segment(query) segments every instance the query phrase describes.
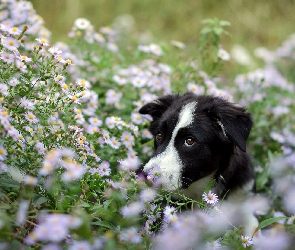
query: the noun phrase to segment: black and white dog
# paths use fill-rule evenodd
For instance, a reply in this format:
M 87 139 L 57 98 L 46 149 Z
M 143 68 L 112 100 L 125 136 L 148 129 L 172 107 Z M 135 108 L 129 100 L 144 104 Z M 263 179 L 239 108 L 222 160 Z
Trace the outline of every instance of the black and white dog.
M 154 137 L 154 144 L 155 150 L 152 157 L 143 168 L 143 172 L 147 173 L 155 167 L 160 167 L 162 177 L 164 181 L 163 187 L 168 190 L 177 190 L 188 197 L 196 200 L 200 199 L 207 185 L 214 179 L 216 180 L 213 190 L 221 198 L 226 194 L 228 201 L 232 204 L 238 205 L 250 197 L 254 189 L 254 173 L 250 158 L 246 151 L 246 142 L 253 124 L 251 116 L 244 108 L 235 105 L 221 98 L 209 96 L 198 96 L 192 93 L 188 93 L 184 95 L 167 95 L 143 106 L 139 111 L 142 114 L 148 114 L 153 118 L 150 128 L 150 130 Z M 257 225 L 257 219 L 252 215 L 251 211 L 246 215 L 243 223 L 246 223 L 245 230 L 248 235 L 252 233 Z

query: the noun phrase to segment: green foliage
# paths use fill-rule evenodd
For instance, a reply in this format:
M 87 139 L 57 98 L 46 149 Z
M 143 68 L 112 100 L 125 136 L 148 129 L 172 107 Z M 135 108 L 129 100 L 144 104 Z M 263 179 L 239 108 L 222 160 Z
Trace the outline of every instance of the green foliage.
M 243 250 L 243 227 L 225 231 L 226 226 L 232 226 L 229 220 L 222 231 L 214 232 L 214 220 L 219 221 L 222 215 L 215 206 L 207 203 L 205 199 L 196 201 L 184 196 L 180 190 L 172 192 L 163 189 L 157 175 L 146 181 L 135 174 L 135 170 L 151 156 L 153 143 L 151 135 L 147 130 L 149 121 L 138 114 L 138 107 L 166 93 L 191 91 L 197 94 L 215 95 L 245 105 L 253 115 L 255 126 L 249 139 L 249 151 L 257 172 L 257 190 L 267 194 L 272 204 L 273 211 L 266 210 L 261 216 L 258 230 L 268 227 L 284 218 L 288 218 L 285 226 L 290 233 L 294 233 L 292 202 L 288 190 L 292 190 L 292 180 L 283 178 L 295 175 L 290 156 L 295 151 L 293 142 L 295 126 L 291 123 L 294 110 L 293 92 L 294 86 L 279 73 L 287 74 L 286 79 L 294 79 L 292 74 L 293 62 L 283 63 L 286 59 L 278 56 L 269 71 L 251 72 L 245 75 L 232 75 L 233 83 L 227 84 L 222 80 L 222 68 L 231 57 L 222 47 L 221 42 L 229 22 L 216 19 L 204 19 L 197 46 L 193 53 L 186 51 L 183 43 L 175 41 L 171 44 L 128 45 L 118 40 L 113 29 L 104 26 L 98 33 L 87 19 L 77 19 L 70 33 L 71 40 L 68 44 L 60 43 L 50 46 L 47 32 L 28 1 L 18 1 L 14 4 L 8 1 L 0 7 L 9 14 L 7 18 L 13 20 L 12 9 L 22 10 L 26 15 L 19 26 L 12 28 L 1 25 L 0 66 L 0 244 L 8 248 L 40 249 L 53 242 L 57 248 L 69 249 L 80 246 L 97 249 L 150 249 L 157 244 L 158 238 L 167 247 L 172 239 L 178 244 L 188 244 L 188 248 L 203 246 L 209 240 L 222 236 L 221 245 Z M 286 184 L 283 190 L 274 188 L 272 182 L 277 178 Z M 187 242 L 177 238 L 179 227 L 188 238 Z M 283 210 L 287 215 L 273 219 L 273 212 Z M 206 194 L 214 188 L 214 180 L 203 190 Z M 281 112 L 274 108 L 282 106 Z M 278 155 L 282 159 L 276 164 Z

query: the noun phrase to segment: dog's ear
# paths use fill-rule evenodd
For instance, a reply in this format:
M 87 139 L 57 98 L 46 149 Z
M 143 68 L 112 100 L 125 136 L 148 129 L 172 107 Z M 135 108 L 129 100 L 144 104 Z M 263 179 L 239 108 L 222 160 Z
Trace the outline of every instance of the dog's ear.
M 231 142 L 235 144 L 238 148 L 244 152 L 246 151 L 246 142 L 249 136 L 251 129 L 253 125 L 253 121 L 250 114 L 244 108 L 236 106 L 235 105 L 220 98 L 215 98 L 213 104 L 208 111 L 208 114 L 219 129 L 223 132 L 218 134 L 220 136 L 227 137 Z
M 147 114 L 149 115 L 155 120 L 159 119 L 163 114 L 172 104 L 178 96 L 179 95 L 166 95 L 157 99 L 152 102 L 146 104 L 139 109 L 139 113 L 142 114 Z

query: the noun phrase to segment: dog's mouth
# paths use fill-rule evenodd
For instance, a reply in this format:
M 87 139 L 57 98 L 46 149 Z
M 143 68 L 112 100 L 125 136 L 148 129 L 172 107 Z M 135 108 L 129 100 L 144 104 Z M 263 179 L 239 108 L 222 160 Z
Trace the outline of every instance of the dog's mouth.
M 184 176 L 182 177 L 181 178 L 181 188 L 185 189 L 187 188 L 194 182 L 193 179 L 192 179 L 189 177 Z

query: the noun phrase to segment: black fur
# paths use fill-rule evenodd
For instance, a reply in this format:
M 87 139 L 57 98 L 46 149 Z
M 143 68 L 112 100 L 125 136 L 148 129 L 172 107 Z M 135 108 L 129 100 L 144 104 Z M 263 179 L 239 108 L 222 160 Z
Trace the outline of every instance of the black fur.
M 188 93 L 184 95 L 168 95 L 161 97 L 155 101 L 145 105 L 138 111 L 142 114 L 149 114 L 153 119 L 150 128 L 151 133 L 155 136 L 159 133 L 163 134 L 161 140 L 155 140 L 154 145 L 155 146 L 154 157 L 165 150 L 171 138 L 172 132 L 178 121 L 179 114 L 183 106 L 193 101 L 197 102 L 196 108 L 194 112 L 194 120 L 189 128 L 180 129 L 175 139 L 175 147 L 184 166 L 181 173 L 181 188 L 188 188 L 192 183 L 205 177 L 215 172 L 216 185 L 218 194 L 221 197 L 225 194 L 241 187 L 254 178 L 254 173 L 250 158 L 246 152 L 246 142 L 253 124 L 251 116 L 244 108 L 235 105 L 221 98 L 209 96 L 198 96 L 192 93 Z M 183 146 L 184 140 L 189 137 L 195 140 L 194 146 L 188 147 Z

